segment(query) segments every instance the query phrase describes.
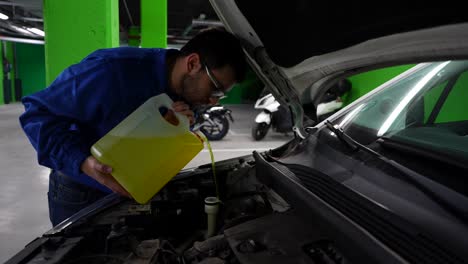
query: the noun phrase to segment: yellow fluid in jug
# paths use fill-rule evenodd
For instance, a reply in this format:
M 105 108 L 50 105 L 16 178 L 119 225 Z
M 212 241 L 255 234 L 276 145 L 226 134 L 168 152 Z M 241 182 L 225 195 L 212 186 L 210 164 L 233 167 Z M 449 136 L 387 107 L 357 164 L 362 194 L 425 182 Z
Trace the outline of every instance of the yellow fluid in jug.
M 100 142 L 101 146 L 112 145 L 113 152 L 103 154 L 98 158 L 96 154 L 95 156 L 99 161 L 112 167 L 113 169 L 112 175 L 133 197 L 137 202 L 146 203 L 148 198 L 158 191 L 189 162 L 198 154 L 203 147 L 202 139 L 192 133 L 189 133 L 175 137 L 143 137 L 139 138 L 125 137 L 120 137 L 109 135 Z

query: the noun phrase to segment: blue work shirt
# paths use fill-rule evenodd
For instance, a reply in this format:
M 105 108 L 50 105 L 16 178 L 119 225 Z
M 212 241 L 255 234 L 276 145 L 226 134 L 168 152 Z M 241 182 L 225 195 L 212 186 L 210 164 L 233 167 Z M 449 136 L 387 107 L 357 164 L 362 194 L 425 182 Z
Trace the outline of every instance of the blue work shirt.
M 168 88 L 166 57 L 169 50 L 161 49 L 147 49 L 128 47 L 115 48 L 98 50 L 90 54 L 79 63 L 71 66 L 63 71 L 48 88 L 21 99 L 26 111 L 19 118 L 21 126 L 36 150 L 39 164 L 62 172 L 78 182 L 111 193 L 109 189 L 83 173 L 80 169 L 81 165 L 90 154 L 90 147 L 149 98 L 166 92 L 174 101 L 177 97 Z

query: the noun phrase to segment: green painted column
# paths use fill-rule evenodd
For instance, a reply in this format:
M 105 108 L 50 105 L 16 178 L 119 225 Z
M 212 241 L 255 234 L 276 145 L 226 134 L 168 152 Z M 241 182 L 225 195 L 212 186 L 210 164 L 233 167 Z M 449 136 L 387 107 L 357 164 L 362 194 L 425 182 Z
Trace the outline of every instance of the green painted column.
M 9 42 L 4 42 L 6 43 L 5 56 L 8 61 L 10 64 L 11 68 L 8 76 L 4 76 L 4 78 L 9 78 L 11 85 L 11 102 L 15 102 L 16 95 L 15 88 L 16 69 L 15 52 L 15 44 L 12 42 L 7 41 Z M 2 66 L 3 68 L 3 64 L 2 62 Z
M 167 48 L 167 0 L 141 0 L 141 47 L 146 48 Z
M 4 104 L 5 103 L 4 98 L 4 91 L 3 80 L 4 76 L 3 72 L 3 47 L 4 41 L 0 41 L 0 53 L 2 56 L 0 56 L 0 105 Z
M 90 53 L 98 49 L 104 48 L 119 47 L 119 13 L 118 0 L 82 0 L 78 1 L 70 0 L 43 0 L 44 16 L 45 40 L 46 85 L 48 85 L 67 67 L 78 62 Z

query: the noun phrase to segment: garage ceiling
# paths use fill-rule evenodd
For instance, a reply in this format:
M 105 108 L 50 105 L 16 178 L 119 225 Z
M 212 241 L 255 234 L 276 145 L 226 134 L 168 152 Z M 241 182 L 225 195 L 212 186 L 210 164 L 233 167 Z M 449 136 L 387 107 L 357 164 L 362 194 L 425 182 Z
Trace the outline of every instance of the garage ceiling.
M 43 30 L 43 19 L 42 10 L 43 0 L 0 0 L 0 12 L 9 17 L 8 21 L 0 19 L 0 39 L 25 42 L 40 42 L 44 39 L 40 31 L 34 29 Z M 220 23 L 208 0 L 168 0 L 168 42 L 184 42 L 199 30 L 211 26 L 218 26 Z M 119 0 L 119 14 L 121 37 L 121 42 L 126 42 L 127 33 L 130 26 L 140 26 L 140 0 Z
M 42 17 L 42 9 L 43 1 L 41 0 L 12 0 L 8 1 L 1 1 L 4 2 L 11 2 L 14 4 L 16 4 L 22 6 L 26 11 L 30 13 L 36 17 Z
M 40 32 L 43 30 L 42 9 L 42 0 L 0 0 L 0 13 L 10 17 L 6 20 L 0 19 L 0 39 L 9 39 L 27 42 L 27 40 L 34 40 L 39 41 L 43 40 L 43 36 Z

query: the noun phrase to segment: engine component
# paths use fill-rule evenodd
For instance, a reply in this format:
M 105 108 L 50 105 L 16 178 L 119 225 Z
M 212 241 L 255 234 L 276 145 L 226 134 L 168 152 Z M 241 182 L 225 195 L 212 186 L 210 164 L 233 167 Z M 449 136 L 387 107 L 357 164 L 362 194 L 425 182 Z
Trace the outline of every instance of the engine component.
M 166 240 L 155 239 L 153 240 L 146 240 L 142 241 L 134 251 L 126 259 L 126 263 L 136 263 L 140 264 L 151 263 L 181 263 L 181 256 L 178 255 L 173 247 L 170 242 Z
M 214 258 L 207 258 L 198 263 L 199 264 L 224 264 L 227 262 L 222 259 L 217 257 L 212 257 Z
M 123 247 L 126 248 L 131 248 L 137 244 L 137 240 L 134 235 L 130 233 L 127 226 L 121 221 L 112 225 L 111 230 L 107 237 L 106 237 L 104 249 L 104 254 L 108 254 L 114 249 Z
M 246 254 L 247 253 L 253 253 L 261 251 L 265 249 L 265 247 L 260 243 L 252 239 L 248 239 L 239 244 L 237 250 L 242 253 Z
M 338 263 L 343 264 L 350 263 L 343 256 L 336 248 L 331 241 L 327 240 L 321 240 L 314 243 L 310 244 L 304 246 L 304 251 L 317 263 L 326 263 L 324 264 L 333 263 Z
M 347 263 L 343 255 L 333 243 L 332 241 L 323 239 L 324 235 L 321 229 L 314 225 L 304 222 L 303 218 L 296 215 L 294 211 L 287 211 L 289 212 L 272 214 L 246 222 L 242 224 L 226 229 L 224 233 L 229 244 L 240 263 L 246 264 L 253 263 L 286 264 L 291 263 Z
M 192 248 L 188 249 L 184 254 L 184 258 L 190 263 L 196 260 L 200 261 L 212 257 L 219 257 L 223 259 L 227 258 L 231 254 L 231 250 L 229 249 L 229 245 L 224 235 L 218 235 L 208 239 L 204 241 L 199 242 L 199 241 L 195 242 Z
M 217 197 L 207 197 L 205 200 L 205 211 L 207 215 L 207 232 L 205 236 L 205 238 L 209 238 L 213 236 L 215 234 L 216 230 L 216 220 L 219 209 L 219 201 Z
M 140 214 L 142 213 L 151 214 L 151 204 L 142 204 L 144 205 L 136 204 L 130 204 L 128 208 L 128 212 L 131 214 Z

